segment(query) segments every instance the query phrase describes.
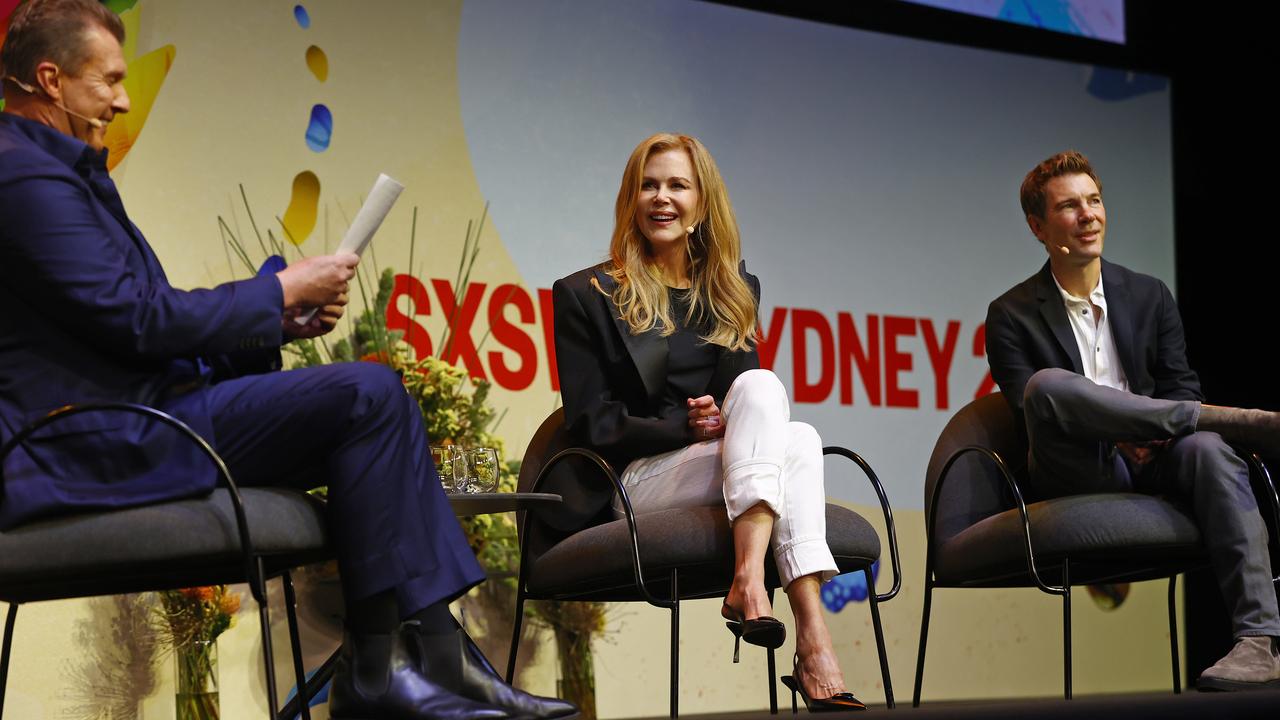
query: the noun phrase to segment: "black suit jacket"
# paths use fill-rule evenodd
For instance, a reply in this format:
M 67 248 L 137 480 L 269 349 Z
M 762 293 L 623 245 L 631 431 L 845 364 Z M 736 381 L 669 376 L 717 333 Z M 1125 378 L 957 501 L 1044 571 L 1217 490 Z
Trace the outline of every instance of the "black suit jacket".
M 1102 260 L 1102 281 L 1108 307 L 1108 315 L 1121 365 L 1133 393 L 1162 399 L 1203 400 L 1197 375 L 1187 364 L 1182 323 L 1171 293 L 1160 280 Z M 1047 262 L 1039 272 L 1000 296 L 989 305 L 986 323 L 986 351 L 992 375 L 1016 414 L 1019 428 L 1025 428 L 1022 415 L 1024 389 L 1031 375 L 1044 368 L 1064 368 L 1083 375 L 1083 366 L 1067 313 Z
M 688 423 L 687 409 L 681 406 L 660 411 L 663 392 L 667 382 L 668 341 L 655 330 L 633 336 L 610 298 L 616 284 L 606 271 L 606 264 L 579 271 L 553 283 L 555 347 L 567 429 L 575 441 L 597 450 L 621 471 L 631 460 L 677 449 L 696 442 Z M 733 380 L 744 371 L 760 367 L 756 351 L 741 352 L 721 349 L 715 370 L 706 390 L 720 406 Z M 739 268 L 758 300 L 760 292 L 758 279 Z M 604 293 L 590 283 L 594 277 Z

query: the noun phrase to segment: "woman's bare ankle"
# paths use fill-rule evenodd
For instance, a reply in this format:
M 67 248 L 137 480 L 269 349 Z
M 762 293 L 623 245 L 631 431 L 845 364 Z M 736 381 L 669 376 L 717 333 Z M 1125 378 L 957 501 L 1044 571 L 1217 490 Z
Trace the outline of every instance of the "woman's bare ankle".
M 729 619 L 739 619 L 735 617 L 729 617 L 730 612 L 738 614 L 744 619 L 753 619 L 763 616 L 772 616 L 772 609 L 764 585 L 762 576 L 736 575 L 724 602 L 729 607 L 721 612 Z
M 813 647 L 807 652 L 800 652 L 798 643 L 796 671 L 799 681 L 811 698 L 828 698 L 847 690 L 839 664 L 833 648 L 829 646 L 825 648 Z

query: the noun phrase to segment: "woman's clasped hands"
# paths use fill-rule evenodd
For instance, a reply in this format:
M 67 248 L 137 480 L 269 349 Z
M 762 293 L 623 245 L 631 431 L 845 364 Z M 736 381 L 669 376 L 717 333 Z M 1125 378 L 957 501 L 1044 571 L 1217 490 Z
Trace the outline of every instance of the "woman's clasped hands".
M 720 410 L 711 395 L 705 395 L 698 398 L 691 398 L 687 399 L 688 413 L 688 423 L 695 437 L 700 441 L 704 441 L 723 437 L 725 430 L 725 424 Z

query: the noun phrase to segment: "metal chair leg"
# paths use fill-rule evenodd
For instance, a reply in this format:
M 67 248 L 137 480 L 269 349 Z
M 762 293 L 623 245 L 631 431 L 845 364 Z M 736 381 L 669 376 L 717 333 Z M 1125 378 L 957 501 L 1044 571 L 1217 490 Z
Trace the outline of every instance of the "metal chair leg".
M 777 677 L 775 648 L 767 648 L 767 664 L 770 712 L 771 715 L 778 715 L 777 700 Z M 768 588 L 767 593 L 771 608 L 774 600 L 774 589 Z
M 259 616 L 261 629 L 267 688 L 267 705 L 270 720 L 277 720 L 277 714 L 276 710 L 279 700 L 277 689 L 271 638 L 270 622 L 267 598 L 265 591 L 265 582 L 262 562 L 260 557 L 255 564 L 256 577 L 249 579 L 262 590 L 260 599 L 256 597 L 259 607 Z
M 767 648 L 767 669 L 769 693 L 770 711 L 771 715 L 778 715 L 777 702 L 777 693 L 776 684 L 777 682 L 775 648 Z
M 291 572 L 285 571 L 282 576 L 286 614 L 289 628 L 291 652 L 297 686 L 297 699 L 303 720 L 311 720 L 310 707 L 310 697 L 300 641 L 300 636 L 296 611 L 297 606 L 295 590 L 291 578 Z
M 930 615 L 933 585 L 930 567 L 926 571 L 924 601 L 922 615 L 919 647 L 916 670 L 912 706 L 918 708 L 920 701 Z
M 13 637 L 19 603 L 10 603 L 7 614 L 3 637 L 3 648 L 0 652 L 0 720 L 3 718 L 4 704 L 7 687 L 7 679 L 10 663 Z
M 863 570 L 867 582 L 869 606 L 872 618 L 886 700 L 887 709 L 895 709 L 895 704 L 887 656 L 874 579 L 869 567 Z
M 1072 699 L 1072 689 L 1071 612 L 1070 608 L 1071 586 L 1069 576 L 1069 561 L 1064 559 L 1062 572 L 1064 593 L 1063 598 L 1064 646 L 1064 695 L 1067 700 Z
M 522 628 L 523 608 L 525 597 L 522 588 L 518 588 L 515 609 L 515 615 L 513 623 L 513 633 L 509 653 L 509 657 L 505 680 L 509 684 L 513 684 L 514 673 L 516 665 L 519 641 Z
M 1176 596 L 1176 575 L 1169 577 L 1168 600 L 1168 609 L 1173 686 L 1174 694 L 1181 694 L 1181 675 L 1175 602 Z
M 678 571 L 672 568 L 671 575 L 671 595 L 673 603 L 671 611 L 671 651 L 670 666 L 671 670 L 670 687 L 670 714 L 672 718 L 678 717 L 679 675 L 679 610 Z

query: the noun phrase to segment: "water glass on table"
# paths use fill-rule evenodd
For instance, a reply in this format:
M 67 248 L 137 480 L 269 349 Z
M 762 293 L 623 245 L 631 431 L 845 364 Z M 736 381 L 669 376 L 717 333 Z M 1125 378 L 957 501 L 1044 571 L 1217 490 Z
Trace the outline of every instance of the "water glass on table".
M 495 448 L 480 447 L 467 451 L 467 464 L 468 468 L 466 484 L 468 492 L 491 492 L 495 490 L 498 484 L 500 469 L 497 452 Z
M 430 446 L 432 459 L 436 466 L 445 493 L 468 492 L 468 477 L 466 452 L 456 445 Z

